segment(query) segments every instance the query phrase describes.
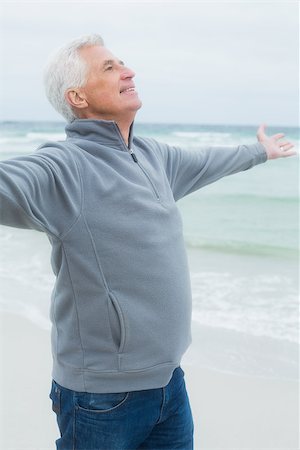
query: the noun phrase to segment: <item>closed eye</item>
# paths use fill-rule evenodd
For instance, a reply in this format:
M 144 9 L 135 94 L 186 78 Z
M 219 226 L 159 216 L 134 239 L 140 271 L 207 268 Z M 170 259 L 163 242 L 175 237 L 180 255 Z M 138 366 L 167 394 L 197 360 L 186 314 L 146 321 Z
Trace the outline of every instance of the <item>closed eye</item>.
M 103 70 L 105 71 L 109 70 L 113 70 L 115 65 L 117 64 L 117 61 L 110 59 L 111 60 L 106 60 L 103 65 Z M 118 63 L 122 66 L 124 66 L 125 65 L 123 61 L 119 60 Z

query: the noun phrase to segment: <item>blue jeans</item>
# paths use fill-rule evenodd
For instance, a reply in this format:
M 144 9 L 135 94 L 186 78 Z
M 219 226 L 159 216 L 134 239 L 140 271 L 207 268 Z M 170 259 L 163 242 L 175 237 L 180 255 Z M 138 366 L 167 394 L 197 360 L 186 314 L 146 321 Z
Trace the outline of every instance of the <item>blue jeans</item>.
M 184 378 L 184 372 L 179 365 L 174 371 L 171 380 L 165 387 L 146 390 L 115 393 L 103 393 L 97 394 L 72 391 L 61 386 L 53 380 L 50 396 L 52 403 L 52 408 L 56 414 L 61 436 L 56 442 L 56 450 L 136 450 L 149 449 L 153 450 L 166 449 L 172 450 L 176 449 L 193 450 L 193 420 Z

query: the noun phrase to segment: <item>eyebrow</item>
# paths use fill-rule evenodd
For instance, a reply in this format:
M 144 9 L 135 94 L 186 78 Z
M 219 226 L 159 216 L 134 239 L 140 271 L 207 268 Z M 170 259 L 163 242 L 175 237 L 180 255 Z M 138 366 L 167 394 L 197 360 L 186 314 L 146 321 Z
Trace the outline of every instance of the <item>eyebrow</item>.
M 115 60 L 109 59 L 110 60 L 105 60 L 102 67 L 104 68 L 109 65 L 111 65 L 115 63 Z M 119 60 L 118 63 L 122 65 L 125 65 L 123 61 Z

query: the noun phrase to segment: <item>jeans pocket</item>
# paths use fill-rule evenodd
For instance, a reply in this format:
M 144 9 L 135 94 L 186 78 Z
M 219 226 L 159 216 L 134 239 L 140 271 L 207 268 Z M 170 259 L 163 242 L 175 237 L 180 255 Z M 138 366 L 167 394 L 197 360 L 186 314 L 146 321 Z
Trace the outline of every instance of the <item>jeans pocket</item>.
M 117 409 L 124 405 L 129 396 L 130 392 L 122 392 L 120 393 L 77 393 L 75 399 L 77 409 L 88 412 L 99 413 L 106 413 Z
M 61 390 L 54 380 L 52 380 L 52 382 L 51 391 L 49 396 L 52 401 L 52 410 L 58 415 L 60 414 L 61 408 Z
M 185 376 L 185 373 L 181 366 L 179 366 L 181 372 L 183 377 Z

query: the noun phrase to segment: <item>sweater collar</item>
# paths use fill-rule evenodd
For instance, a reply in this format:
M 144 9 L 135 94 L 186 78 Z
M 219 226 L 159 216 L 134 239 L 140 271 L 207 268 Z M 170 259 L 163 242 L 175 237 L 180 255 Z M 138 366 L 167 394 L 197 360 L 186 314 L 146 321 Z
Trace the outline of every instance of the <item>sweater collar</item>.
M 131 149 L 133 137 L 133 126 L 134 122 L 130 125 L 128 148 L 121 134 L 119 127 L 115 121 L 91 119 L 76 119 L 66 125 L 65 130 L 68 139 L 82 139 L 105 145 L 116 147 L 122 150 L 126 150 Z

